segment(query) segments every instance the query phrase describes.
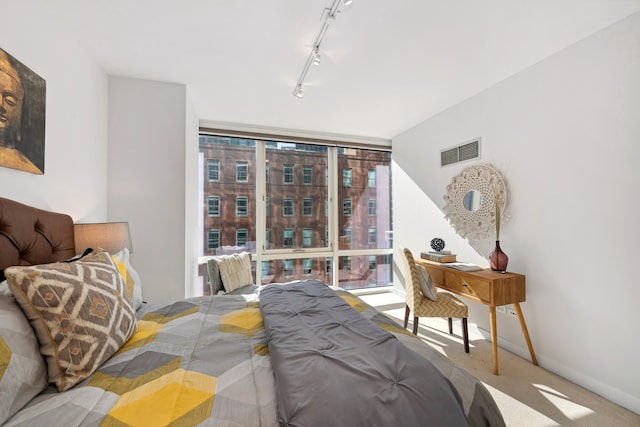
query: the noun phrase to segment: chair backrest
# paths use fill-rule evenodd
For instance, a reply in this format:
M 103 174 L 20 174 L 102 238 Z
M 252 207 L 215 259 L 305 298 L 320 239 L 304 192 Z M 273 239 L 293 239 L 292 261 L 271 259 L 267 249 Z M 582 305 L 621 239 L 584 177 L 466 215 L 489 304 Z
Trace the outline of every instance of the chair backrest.
M 404 264 L 405 286 L 406 303 L 409 307 L 411 311 L 414 311 L 416 303 L 420 302 L 422 295 L 420 288 L 418 272 L 416 267 L 414 258 L 410 250 L 404 247 L 400 247 L 403 256 L 402 257 Z

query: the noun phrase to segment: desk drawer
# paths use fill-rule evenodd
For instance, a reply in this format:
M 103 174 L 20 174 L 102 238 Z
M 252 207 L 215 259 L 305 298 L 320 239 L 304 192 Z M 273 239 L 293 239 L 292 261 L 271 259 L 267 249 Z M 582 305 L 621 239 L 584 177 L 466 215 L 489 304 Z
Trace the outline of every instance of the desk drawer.
M 491 303 L 491 291 L 489 282 L 471 277 L 465 277 L 461 275 L 453 273 L 445 272 L 444 277 L 443 287 L 464 295 L 472 296 L 481 300 L 486 303 Z

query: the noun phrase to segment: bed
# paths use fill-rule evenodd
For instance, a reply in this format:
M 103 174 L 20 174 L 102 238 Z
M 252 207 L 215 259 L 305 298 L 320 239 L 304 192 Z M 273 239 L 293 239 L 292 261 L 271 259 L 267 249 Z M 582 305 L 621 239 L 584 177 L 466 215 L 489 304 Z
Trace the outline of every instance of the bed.
M 277 426 L 343 425 L 348 426 L 428 425 L 441 426 L 504 426 L 504 421 L 494 401 L 483 384 L 415 337 L 389 318 L 350 293 L 311 279 L 263 286 L 248 285 L 227 294 L 192 298 L 164 304 L 143 304 L 128 253 L 110 254 L 98 249 L 78 258 L 74 242 L 72 218 L 65 214 L 50 212 L 0 198 L 0 329 L 0 425 L 13 426 Z

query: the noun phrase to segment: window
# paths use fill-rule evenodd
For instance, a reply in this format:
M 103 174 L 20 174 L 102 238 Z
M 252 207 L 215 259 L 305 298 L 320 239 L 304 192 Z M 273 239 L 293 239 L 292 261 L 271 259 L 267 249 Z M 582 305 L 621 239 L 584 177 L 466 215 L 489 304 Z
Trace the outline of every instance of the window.
M 271 265 L 272 264 L 268 261 L 262 261 L 261 266 L 262 266 L 261 271 L 261 276 L 263 280 L 268 277 L 271 273 L 270 269 Z
M 283 236 L 283 247 L 286 248 L 291 248 L 293 247 L 294 235 L 294 231 L 293 229 L 287 228 L 288 229 L 284 229 Z
M 343 200 L 343 215 L 346 216 L 351 216 L 352 214 L 352 200 L 349 198 Z
M 245 247 L 247 246 L 248 238 L 248 230 L 246 229 L 237 229 L 236 232 L 236 246 L 241 247 Z
M 236 197 L 236 216 L 248 216 L 248 197 L 244 196 L 240 196 Z
M 375 199 L 369 199 L 368 202 L 368 215 L 371 216 L 376 216 L 376 210 L 377 200 Z
M 294 261 L 289 259 L 285 259 L 283 264 L 284 274 L 287 277 L 292 277 L 294 272 Z
M 209 229 L 207 235 L 207 246 L 209 251 L 213 251 L 218 248 L 220 247 L 220 230 L 218 229 Z
M 351 271 L 351 257 L 346 256 L 348 257 L 343 257 L 343 269 L 347 271 Z
M 306 185 L 311 185 L 313 182 L 313 167 L 308 165 L 304 165 L 306 166 L 303 166 L 303 184 Z
M 377 242 L 377 238 L 376 227 L 369 227 L 368 234 L 368 243 L 371 245 L 375 245 Z
M 244 183 L 248 182 L 248 174 L 249 166 L 248 162 L 244 162 L 238 161 L 236 163 L 236 182 L 239 182 Z
M 304 258 L 306 259 L 303 259 L 303 274 L 308 276 L 312 274 L 312 259 L 308 258 Z
M 293 216 L 294 214 L 294 202 L 293 198 L 287 197 L 283 199 L 283 215 L 286 216 Z
M 352 228 L 350 227 L 345 227 L 344 230 L 343 237 L 344 235 L 344 240 L 347 245 L 350 245 L 352 242 Z
M 391 187 L 391 153 L 385 149 L 342 147 L 339 142 L 308 144 L 272 139 L 259 140 L 240 136 L 217 136 L 202 132 L 199 141 L 203 169 L 199 187 L 202 209 L 198 210 L 202 231 L 200 256 L 213 255 L 224 247 L 225 253 L 251 250 L 258 283 L 263 284 L 313 278 L 347 289 L 392 285 L 393 281 Z
M 292 164 L 285 164 L 283 168 L 283 182 L 286 184 L 294 184 L 294 165 Z
M 220 216 L 220 196 L 208 196 L 207 203 L 207 212 L 208 216 L 212 217 L 216 216 Z
M 303 216 L 312 216 L 313 214 L 313 202 L 311 198 L 304 198 L 303 201 Z
M 207 165 L 208 182 L 219 182 L 220 180 L 220 161 L 218 160 L 208 160 Z
M 368 187 L 376 187 L 376 171 L 373 169 L 369 169 L 368 172 Z
M 312 241 L 313 233 L 312 229 L 305 228 L 304 230 L 303 228 L 303 238 L 302 243 L 303 247 L 312 247 Z
M 371 255 L 370 257 L 369 255 L 369 270 L 375 270 L 377 267 L 377 258 L 375 255 Z
M 348 187 L 352 186 L 353 172 L 351 168 L 348 168 L 343 170 L 343 186 Z

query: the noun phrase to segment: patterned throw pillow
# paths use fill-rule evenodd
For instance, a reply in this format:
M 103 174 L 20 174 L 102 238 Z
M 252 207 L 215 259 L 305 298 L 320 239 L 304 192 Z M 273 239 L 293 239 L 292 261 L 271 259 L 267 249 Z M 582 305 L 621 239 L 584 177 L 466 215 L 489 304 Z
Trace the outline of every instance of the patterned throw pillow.
M 125 284 L 112 259 L 106 252 L 98 252 L 71 263 L 62 262 L 26 267 L 10 267 L 4 270 L 10 288 L 36 333 L 40 346 L 40 350 L 47 363 L 49 381 L 55 384 L 60 391 L 66 390 L 90 375 L 128 340 L 137 328 L 135 310 L 125 297 Z
M 0 426 L 31 400 L 35 396 L 47 387 L 47 373 L 44 360 L 39 351 L 38 342 L 31 326 L 9 289 L 6 281 L 0 283 Z

